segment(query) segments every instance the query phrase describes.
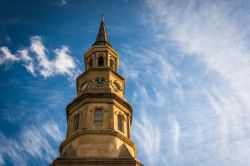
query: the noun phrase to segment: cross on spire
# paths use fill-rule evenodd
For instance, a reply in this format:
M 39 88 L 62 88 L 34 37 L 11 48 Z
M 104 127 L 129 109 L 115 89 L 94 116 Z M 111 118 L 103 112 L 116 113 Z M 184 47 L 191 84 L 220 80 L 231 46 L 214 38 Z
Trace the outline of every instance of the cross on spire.
M 102 22 L 104 22 L 104 13 L 102 13 Z

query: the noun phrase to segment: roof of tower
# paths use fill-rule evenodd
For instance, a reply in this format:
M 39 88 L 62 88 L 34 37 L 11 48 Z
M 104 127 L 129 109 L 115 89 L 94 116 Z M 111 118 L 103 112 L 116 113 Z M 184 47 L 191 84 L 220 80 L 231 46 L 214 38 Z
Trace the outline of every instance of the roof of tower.
M 104 16 L 102 13 L 102 19 L 100 25 L 99 30 L 95 43 L 94 42 L 93 46 L 96 45 L 107 45 L 111 46 L 111 45 L 108 40 L 108 37 L 106 27 L 104 20 Z

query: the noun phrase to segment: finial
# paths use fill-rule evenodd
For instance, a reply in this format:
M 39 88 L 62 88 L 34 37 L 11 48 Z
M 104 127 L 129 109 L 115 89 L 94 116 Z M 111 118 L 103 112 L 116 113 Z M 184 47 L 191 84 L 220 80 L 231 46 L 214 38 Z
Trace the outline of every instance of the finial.
M 100 14 L 102 15 L 102 22 L 104 22 L 104 13 Z

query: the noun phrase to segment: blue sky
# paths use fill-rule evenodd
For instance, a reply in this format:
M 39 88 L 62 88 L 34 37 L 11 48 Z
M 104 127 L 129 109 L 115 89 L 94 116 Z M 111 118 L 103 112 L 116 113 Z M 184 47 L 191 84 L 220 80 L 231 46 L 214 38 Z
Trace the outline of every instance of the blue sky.
M 250 151 L 250 49 L 250 18 L 249 14 L 250 4 L 247 0 L 232 1 L 168 0 L 109 0 L 105 1 L 91 0 L 87 1 L 55 0 L 33 1 L 1 0 L 0 5 L 0 136 L 0 165 L 48 165 L 58 154 L 59 143 L 64 139 L 66 129 L 65 106 L 76 96 L 75 77 L 83 71 L 83 52 L 90 48 L 95 40 L 99 26 L 101 13 L 104 13 L 110 42 L 115 50 L 120 53 L 120 60 L 119 73 L 126 78 L 126 97 L 134 109 L 134 117 L 132 127 L 133 140 L 137 145 L 137 158 L 147 166 L 182 166 L 187 165 L 204 166 L 217 165 L 224 166 L 237 165 L 241 166 L 250 165 L 249 155 Z

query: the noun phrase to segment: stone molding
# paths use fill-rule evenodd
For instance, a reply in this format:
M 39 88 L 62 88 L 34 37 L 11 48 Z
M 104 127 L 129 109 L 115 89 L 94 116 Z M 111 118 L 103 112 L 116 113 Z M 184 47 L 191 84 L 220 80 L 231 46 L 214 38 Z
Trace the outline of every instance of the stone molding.
M 106 51 L 110 52 L 118 57 L 119 57 L 119 53 L 114 50 L 111 46 L 105 45 L 101 45 L 97 46 L 99 45 L 95 45 L 93 46 L 86 51 L 84 53 L 84 58 L 88 57 L 88 56 L 93 54 L 94 53 L 98 51 L 102 51 L 102 52 Z
M 82 135 L 97 134 L 103 134 L 101 135 L 105 134 L 114 136 L 119 138 L 126 143 L 132 147 L 135 152 L 136 152 L 136 145 L 128 138 L 122 134 L 117 131 L 110 129 L 105 130 L 97 129 L 86 129 L 78 131 L 73 134 L 68 138 L 64 140 L 61 144 L 59 148 L 60 152 L 61 155 L 61 153 L 63 148 L 69 143 L 78 137 Z M 135 154 L 136 156 L 136 153 Z
M 76 78 L 77 82 L 82 77 L 87 74 L 93 71 L 103 71 L 101 72 L 105 71 L 110 72 L 118 77 L 122 80 L 125 80 L 122 76 L 115 71 L 108 67 L 93 67 L 87 70 Z
M 130 111 L 130 112 L 132 116 L 133 110 L 130 104 L 115 94 L 111 93 L 84 93 L 74 99 L 72 102 L 67 105 L 66 110 L 68 116 L 69 111 L 74 107 L 85 99 L 90 98 L 96 98 L 94 99 L 101 98 L 108 98 L 116 100 L 116 101 L 122 105 L 127 109 Z
M 111 166 L 109 165 L 118 166 L 123 166 L 121 165 L 128 166 L 144 166 L 139 161 L 134 158 L 99 158 L 91 157 L 85 158 L 81 158 L 75 157 L 77 158 L 58 158 L 55 160 L 53 162 L 50 166 L 63 165 L 85 165 L 85 164 L 89 166 L 93 164 L 93 166 L 99 165 L 102 166 Z

